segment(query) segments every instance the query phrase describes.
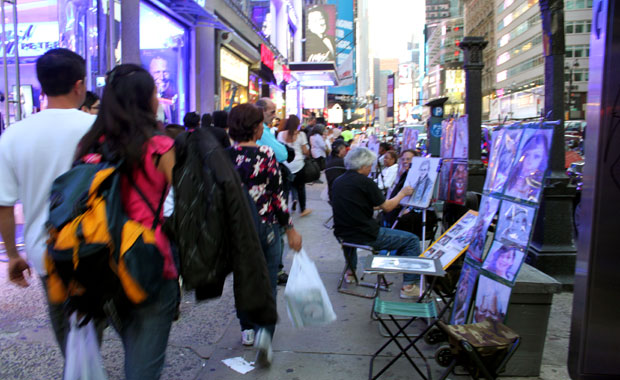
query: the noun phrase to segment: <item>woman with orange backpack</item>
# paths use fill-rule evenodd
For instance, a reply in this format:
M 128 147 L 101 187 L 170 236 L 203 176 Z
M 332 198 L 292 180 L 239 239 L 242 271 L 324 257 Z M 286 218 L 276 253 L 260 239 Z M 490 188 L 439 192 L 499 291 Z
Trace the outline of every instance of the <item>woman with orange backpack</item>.
M 162 268 L 151 268 L 162 273 L 158 294 L 149 295 L 150 301 L 124 309 L 113 324 L 122 339 L 125 352 L 125 375 L 127 379 L 157 379 L 161 376 L 169 334 L 179 297 L 178 274 L 168 238 L 162 231 L 163 211 L 161 206 L 168 191 L 175 162 L 174 141 L 160 132 L 156 118 L 158 106 L 157 91 L 154 80 L 147 70 L 135 64 L 124 64 L 118 66 L 109 73 L 98 116 L 90 131 L 82 138 L 75 158 L 86 160 L 103 159 L 114 162 L 123 162 L 120 166 L 122 172 L 121 197 L 124 211 L 130 219 L 154 230 L 155 243 L 164 260 L 157 261 Z

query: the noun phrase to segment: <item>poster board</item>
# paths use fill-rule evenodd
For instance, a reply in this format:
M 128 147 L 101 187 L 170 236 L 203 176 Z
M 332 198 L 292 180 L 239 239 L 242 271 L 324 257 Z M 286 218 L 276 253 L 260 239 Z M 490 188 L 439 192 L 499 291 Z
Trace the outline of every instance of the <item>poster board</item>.
M 420 255 L 420 257 L 426 257 L 440 260 L 443 269 L 446 269 L 466 251 L 470 243 L 472 234 L 471 232 L 477 219 L 478 212 L 470 210 L 447 230 Z
M 468 323 L 470 319 L 462 317 L 469 314 L 462 309 L 472 308 L 470 318 L 473 323 L 480 322 L 489 317 L 502 322 L 506 315 L 512 289 L 525 260 L 535 223 L 545 176 L 548 171 L 550 149 L 554 130 L 560 122 L 546 122 L 542 123 L 516 124 L 493 131 L 490 159 L 479 213 L 473 229 L 471 244 L 467 250 L 464 268 L 470 268 L 467 273 L 477 272 L 478 280 L 473 295 L 468 294 L 472 278 L 462 275 L 457 286 L 457 291 L 462 293 L 459 306 L 461 310 L 458 315 L 453 314 L 451 322 L 457 324 Z M 488 229 L 497 214 L 497 221 L 494 235 L 489 238 Z
M 441 158 L 421 157 L 414 157 L 411 162 L 411 165 L 406 178 L 404 185 L 412 187 L 414 191 L 413 194 L 402 199 L 400 203 L 406 206 L 424 209 L 430 206 L 436 183 L 441 162 Z

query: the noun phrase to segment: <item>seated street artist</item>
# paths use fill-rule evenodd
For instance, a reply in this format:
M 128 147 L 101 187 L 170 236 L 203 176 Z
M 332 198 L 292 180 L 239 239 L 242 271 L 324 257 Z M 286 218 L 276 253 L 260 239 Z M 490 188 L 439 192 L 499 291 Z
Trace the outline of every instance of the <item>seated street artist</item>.
M 378 207 L 385 212 L 393 210 L 404 197 L 412 194 L 412 188 L 408 186 L 404 187 L 397 195 L 387 201 L 382 192 L 374 181 L 368 177 L 373 164 L 376 160 L 376 155 L 367 148 L 354 148 L 344 157 L 344 163 L 347 171 L 334 181 L 332 191 L 332 204 L 334 219 L 334 234 L 345 242 L 370 246 L 377 250 L 397 250 L 396 255 L 407 256 L 420 256 L 420 242 L 417 236 L 407 232 L 381 227 L 373 217 L 373 210 Z M 407 299 L 416 298 L 419 293 L 419 287 L 414 283 L 419 280 L 419 276 L 414 274 L 404 274 L 403 286 L 399 297 Z M 356 270 L 357 264 L 357 252 L 353 249 L 345 252 L 351 262 L 352 270 Z M 351 282 L 353 273 L 348 271 L 346 281 Z

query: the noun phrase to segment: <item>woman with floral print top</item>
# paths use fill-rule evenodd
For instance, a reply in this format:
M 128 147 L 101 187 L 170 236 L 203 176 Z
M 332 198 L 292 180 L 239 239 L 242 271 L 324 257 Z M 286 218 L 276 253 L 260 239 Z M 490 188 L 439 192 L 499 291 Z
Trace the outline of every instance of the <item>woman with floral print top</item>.
M 274 152 L 269 146 L 257 146 L 256 141 L 261 138 L 263 131 L 263 112 L 258 107 L 247 103 L 234 107 L 231 111 L 228 118 L 229 135 L 236 142 L 229 149 L 235 167 L 255 203 L 261 219 L 258 232 L 265 257 L 273 292 L 275 299 L 277 290 L 277 276 L 279 269 L 281 251 L 280 226 L 285 228 L 289 247 L 296 252 L 302 248 L 302 239 L 300 234 L 294 229 L 287 208 L 282 188 L 282 180 Z M 242 333 L 242 343 L 246 345 L 253 345 L 255 332 L 260 326 L 256 326 L 242 313 L 238 312 Z M 259 355 L 256 360 L 268 363 L 271 361 L 271 345 L 259 345 Z M 262 326 L 261 331 L 267 331 L 269 343 L 275 330 L 275 325 L 270 326 Z M 257 337 L 258 343 L 263 340 Z
M 282 182 L 278 165 L 273 150 L 266 145 L 254 147 L 236 144 L 231 148 L 235 167 L 241 177 L 242 181 L 246 186 L 250 195 L 254 200 L 262 222 L 270 224 L 279 224 L 283 226 L 292 226 L 292 220 L 287 210 L 287 207 L 282 188 Z

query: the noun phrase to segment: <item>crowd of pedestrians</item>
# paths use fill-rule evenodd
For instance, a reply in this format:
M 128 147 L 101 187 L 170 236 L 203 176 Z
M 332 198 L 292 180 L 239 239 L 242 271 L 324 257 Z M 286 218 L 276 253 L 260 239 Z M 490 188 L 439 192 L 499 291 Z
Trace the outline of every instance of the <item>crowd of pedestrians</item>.
M 412 194 L 413 189 L 403 185 L 414 152 L 406 151 L 398 155 L 389 145 L 381 144 L 378 155 L 358 142 L 350 129 L 327 128 L 323 119 L 312 114 L 304 123 L 293 114 L 274 124 L 276 105 L 266 98 L 209 114 L 187 113 L 180 124 L 162 125 L 157 116 L 159 107 L 155 82 L 149 72 L 138 65 L 121 64 L 108 73 L 101 99 L 86 90 L 85 62 L 80 56 L 66 49 L 52 49 L 38 59 L 36 65 L 38 79 L 48 100 L 46 109 L 13 125 L 0 138 L 0 229 L 9 259 L 9 279 L 23 288 L 34 282 L 30 276 L 38 275 L 47 294 L 49 275 L 45 260 L 50 189 L 54 180 L 78 162 L 92 163 L 102 159 L 119 162 L 123 177 L 121 196 L 123 209 L 129 218 L 153 230 L 155 244 L 163 259 L 157 291 L 148 303 L 134 307 L 119 317 L 121 324 L 112 324 L 122 339 L 125 352 L 125 374 L 127 379 L 157 379 L 161 375 L 170 328 L 178 312 L 180 266 L 174 238 L 167 235 L 162 227 L 166 217 L 175 212 L 174 192 L 176 165 L 175 139 L 199 129 L 208 131 L 225 153 L 245 190 L 256 222 L 247 221 L 258 237 L 264 260 L 255 261 L 256 273 L 267 273 L 272 296 L 276 297 L 278 284 L 286 283 L 286 274 L 282 264 L 285 242 L 293 252 L 302 250 L 302 235 L 295 229 L 291 213 L 299 210 L 299 217 L 307 217 L 313 211 L 307 208 L 305 165 L 312 160 L 326 174 L 328 198 L 334 213 L 334 234 L 343 240 L 395 251 L 398 255 L 415 256 L 420 254 L 419 238 L 412 233 L 388 228 L 401 199 Z M 258 362 L 267 365 L 272 361 L 271 340 L 276 329 L 275 323 L 259 322 L 237 304 L 242 344 L 258 346 Z M 60 349 L 65 354 L 69 324 L 63 305 L 48 300 L 50 319 Z M 14 204 L 23 202 L 27 258 L 20 256 L 15 247 Z M 418 293 L 415 275 L 405 275 L 400 297 L 413 299 Z M 383 227 L 373 218 L 375 207 L 386 213 Z M 107 324 L 107 318 L 97 318 L 99 337 Z M 355 252 L 348 252 L 355 267 Z M 234 235 L 235 225 L 225 230 Z M 158 207 L 166 197 L 166 207 Z M 247 207 L 242 202 L 234 207 Z

